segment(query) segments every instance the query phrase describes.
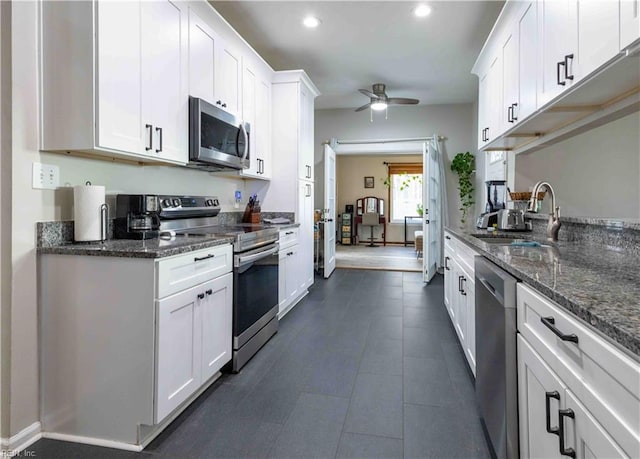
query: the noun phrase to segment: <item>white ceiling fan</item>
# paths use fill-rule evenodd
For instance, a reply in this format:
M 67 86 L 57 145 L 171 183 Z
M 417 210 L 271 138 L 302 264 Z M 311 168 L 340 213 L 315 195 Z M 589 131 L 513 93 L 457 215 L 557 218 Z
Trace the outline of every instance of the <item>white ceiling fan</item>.
M 357 112 L 364 110 L 370 107 L 373 110 L 384 110 L 390 105 L 414 105 L 419 103 L 419 99 L 405 98 L 389 98 L 386 93 L 385 90 L 386 85 L 381 83 L 377 83 L 372 85 L 373 92 L 363 89 L 359 89 L 359 92 L 370 98 L 370 102 L 354 110 Z

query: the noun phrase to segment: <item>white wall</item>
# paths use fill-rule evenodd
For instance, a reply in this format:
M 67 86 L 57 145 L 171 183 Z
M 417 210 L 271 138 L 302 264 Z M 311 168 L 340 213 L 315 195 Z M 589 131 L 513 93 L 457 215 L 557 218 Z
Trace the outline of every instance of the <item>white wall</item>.
M 536 152 L 516 156 L 516 190 L 521 191 L 529 190 L 538 180 L 547 180 L 555 190 L 557 203 L 561 208 L 561 216 L 576 216 L 628 218 L 640 218 L 640 113 L 635 113 Z M 546 213 L 549 204 L 543 204 Z
M 235 189 L 245 190 L 245 181 L 238 178 L 227 178 L 200 171 L 164 166 L 139 166 L 38 152 L 38 94 L 37 13 L 38 3 L 34 1 L 11 2 L 11 48 L 13 60 L 10 69 L 13 82 L 11 89 L 12 104 L 10 114 L 12 124 L 10 148 L 5 148 L 3 131 L 2 142 L 2 204 L 5 202 L 5 172 L 10 172 L 12 181 L 11 220 L 11 264 L 9 274 L 2 268 L 2 280 L 7 275 L 12 276 L 10 303 L 2 300 L 2 364 L 10 367 L 10 372 L 2 372 L 3 437 L 14 435 L 39 420 L 37 307 L 37 261 L 35 245 L 36 236 L 35 231 L 36 222 L 72 218 L 72 192 L 69 186 L 83 183 L 88 180 L 95 184 L 105 185 L 109 194 L 147 192 L 151 193 L 208 194 L 219 196 L 224 211 L 234 210 L 232 204 Z M 32 162 L 42 162 L 60 166 L 62 188 L 56 191 L 31 189 Z M 2 76 L 9 65 L 3 53 Z M 3 213 L 1 230 L 5 230 L 7 214 Z M 8 30 L 3 19 L 2 38 Z M 236 38 L 238 49 L 246 46 Z M 10 344 L 6 344 L 7 331 L 10 331 Z M 1 254 L 3 261 L 7 253 L 3 250 Z M 3 281 L 2 294 L 7 294 Z M 6 100 L 2 91 L 2 104 Z M 3 9 L 8 2 L 2 2 Z M 3 127 L 5 113 L 3 109 Z
M 456 153 L 469 151 L 475 153 L 476 138 L 474 123 L 476 107 L 472 104 L 393 106 L 389 108 L 389 116 L 386 121 L 383 114 L 374 114 L 374 122 L 370 123 L 369 111 L 357 112 L 351 109 L 315 110 L 315 208 L 323 208 L 324 178 L 322 142 L 335 138 L 339 140 L 384 139 L 424 137 L 438 134 L 448 138 L 444 143 L 445 167 L 449 205 L 449 221 L 454 222 L 459 219 L 458 204 L 457 177 L 450 171 L 450 163 Z M 353 174 L 354 180 L 362 180 L 362 174 L 354 169 Z

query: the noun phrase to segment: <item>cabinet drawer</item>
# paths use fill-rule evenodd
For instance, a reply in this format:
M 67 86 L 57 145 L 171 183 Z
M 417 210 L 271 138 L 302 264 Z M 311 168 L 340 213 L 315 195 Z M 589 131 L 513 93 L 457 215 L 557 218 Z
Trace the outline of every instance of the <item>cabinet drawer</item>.
M 455 254 L 456 250 L 456 238 L 449 233 L 445 231 L 444 245 L 445 249 L 447 249 L 453 254 Z
M 299 230 L 298 226 L 293 228 L 284 229 L 279 232 L 279 245 L 281 249 L 294 245 L 298 243 Z
M 157 298 L 162 298 L 200 283 L 207 281 L 231 271 L 233 266 L 232 249 L 230 244 L 223 245 L 191 252 L 159 261 L 157 272 Z
M 470 247 L 463 242 L 458 240 L 457 245 L 457 249 L 456 251 L 457 259 L 464 271 L 472 278 L 474 277 L 475 268 L 474 265 L 475 263 L 474 258 L 479 254 Z
M 624 353 L 545 296 L 520 282 L 517 292 L 517 312 L 518 330 L 545 361 L 571 389 L 585 406 L 627 452 L 639 453 L 640 431 L 640 364 Z M 550 327 L 554 327 L 566 337 L 571 336 L 577 338 L 577 342 L 564 340 L 555 334 Z M 546 318 L 549 326 L 542 323 L 542 318 Z

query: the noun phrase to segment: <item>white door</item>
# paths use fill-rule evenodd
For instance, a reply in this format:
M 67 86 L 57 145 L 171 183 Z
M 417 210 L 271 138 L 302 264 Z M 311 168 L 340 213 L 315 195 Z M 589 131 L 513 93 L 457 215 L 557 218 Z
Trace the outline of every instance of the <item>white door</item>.
M 327 214 L 327 218 L 324 224 L 324 277 L 328 278 L 335 269 L 336 263 L 335 253 L 336 245 L 336 158 L 336 154 L 330 145 L 324 145 L 324 152 L 325 175 L 324 198 L 324 207 Z
M 439 251 L 441 234 L 440 227 L 440 216 L 441 212 L 440 205 L 440 179 L 437 144 L 437 136 L 434 136 L 434 140 L 423 144 L 423 207 L 424 211 L 423 218 L 423 281 L 428 283 L 432 279 L 436 272 L 438 261 L 440 258 Z

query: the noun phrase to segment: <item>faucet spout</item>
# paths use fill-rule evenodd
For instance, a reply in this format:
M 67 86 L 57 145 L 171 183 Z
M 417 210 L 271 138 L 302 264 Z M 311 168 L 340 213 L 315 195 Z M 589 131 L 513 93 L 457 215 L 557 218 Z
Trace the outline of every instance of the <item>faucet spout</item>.
M 538 193 L 544 188 L 549 193 L 551 200 L 551 208 L 547 228 L 547 239 L 554 242 L 558 241 L 558 234 L 561 224 L 559 220 L 560 214 L 560 208 L 556 204 L 555 192 L 549 183 L 544 181 L 539 181 L 534 185 L 528 208 L 528 212 L 536 212 L 538 201 Z

